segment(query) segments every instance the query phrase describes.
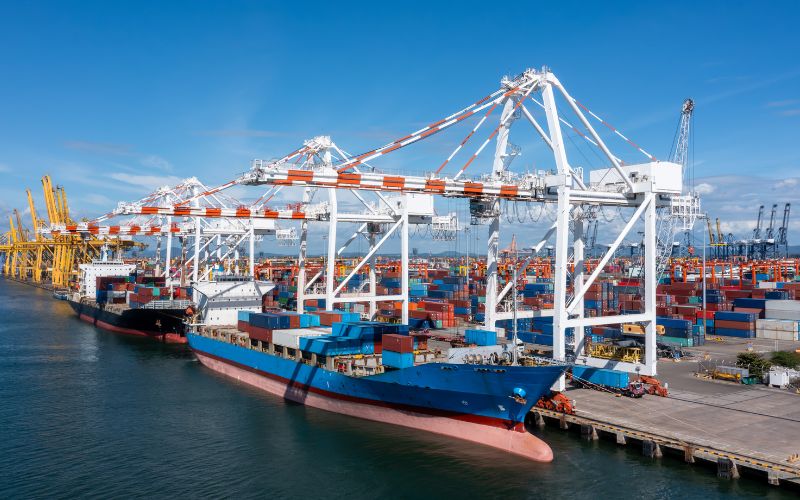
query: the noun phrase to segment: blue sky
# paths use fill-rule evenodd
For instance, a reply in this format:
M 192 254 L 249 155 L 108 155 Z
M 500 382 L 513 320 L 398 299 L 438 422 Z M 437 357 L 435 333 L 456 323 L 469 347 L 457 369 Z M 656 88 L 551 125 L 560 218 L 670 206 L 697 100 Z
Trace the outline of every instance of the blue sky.
M 721 216 L 725 232 L 749 233 L 759 203 L 800 202 L 800 70 L 799 4 L 795 2 L 583 2 L 519 3 L 463 2 L 343 3 L 335 2 L 9 2 L 0 7 L 0 160 L 0 227 L 4 227 L 10 207 L 25 208 L 24 187 L 32 187 L 39 197 L 41 175 L 48 173 L 67 188 L 74 215 L 92 217 L 105 212 L 120 200 L 138 199 L 154 187 L 193 175 L 213 186 L 247 169 L 252 158 L 282 156 L 307 138 L 326 133 L 348 152 L 359 152 L 392 140 L 465 106 L 495 89 L 501 76 L 548 65 L 576 98 L 661 159 L 668 156 L 682 100 L 690 95 L 696 102 L 693 154 L 696 175 L 711 217 Z M 415 151 L 388 167 L 417 173 L 436 167 L 465 133 L 457 132 L 437 145 Z M 548 168 L 533 146 L 516 161 L 519 167 Z M 469 169 L 475 175 L 489 168 L 489 154 Z M 618 141 L 614 152 L 635 153 Z M 238 193 L 244 198 L 259 196 L 258 190 Z

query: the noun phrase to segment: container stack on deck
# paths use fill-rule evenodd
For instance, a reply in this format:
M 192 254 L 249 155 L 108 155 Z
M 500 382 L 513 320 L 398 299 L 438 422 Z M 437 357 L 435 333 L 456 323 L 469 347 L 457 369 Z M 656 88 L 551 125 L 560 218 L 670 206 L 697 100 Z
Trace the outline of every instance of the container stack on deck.
M 125 304 L 134 309 L 144 307 L 154 301 L 189 300 L 191 296 L 191 289 L 187 287 L 168 287 L 165 283 L 165 278 L 133 274 L 127 277 L 113 276 L 96 278 L 96 302 L 101 303 Z

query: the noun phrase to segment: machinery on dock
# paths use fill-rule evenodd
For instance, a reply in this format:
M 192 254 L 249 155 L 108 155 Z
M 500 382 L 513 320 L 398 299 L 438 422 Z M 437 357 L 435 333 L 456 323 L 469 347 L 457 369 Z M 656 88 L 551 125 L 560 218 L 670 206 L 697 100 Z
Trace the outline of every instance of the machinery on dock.
M 574 401 L 570 400 L 567 396 L 559 392 L 558 393 L 554 393 L 548 396 L 544 396 L 537 401 L 536 406 L 537 408 L 541 408 L 565 414 L 572 415 L 576 413 Z

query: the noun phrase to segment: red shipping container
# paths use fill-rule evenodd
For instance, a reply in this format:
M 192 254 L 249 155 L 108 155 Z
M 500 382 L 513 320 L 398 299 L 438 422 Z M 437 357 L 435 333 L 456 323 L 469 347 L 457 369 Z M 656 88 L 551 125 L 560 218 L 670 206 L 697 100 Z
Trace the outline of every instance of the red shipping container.
M 384 334 L 382 337 L 383 350 L 401 353 L 409 353 L 413 352 L 413 338 L 407 335 L 389 334 Z
M 264 328 L 254 326 L 250 325 L 249 327 L 250 331 L 248 332 L 251 339 L 259 340 L 265 342 L 272 342 L 272 330 Z
M 758 318 L 764 319 L 764 309 L 750 308 L 736 307 L 734 308 L 735 312 L 752 313 L 756 314 Z
M 755 324 L 750 322 L 739 321 L 721 320 L 715 320 L 714 326 L 720 328 L 727 328 L 739 330 L 755 330 Z

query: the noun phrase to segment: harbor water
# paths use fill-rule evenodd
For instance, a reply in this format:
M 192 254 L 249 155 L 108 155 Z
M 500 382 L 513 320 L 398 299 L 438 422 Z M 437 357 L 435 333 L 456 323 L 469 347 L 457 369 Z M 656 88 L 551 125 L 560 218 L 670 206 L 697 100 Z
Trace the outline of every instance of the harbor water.
M 541 433 L 555 451 L 555 462 L 544 464 L 528 462 L 494 450 L 425 433 L 351 418 L 293 404 L 213 373 L 196 362 L 186 346 L 166 345 L 150 340 L 105 332 L 78 320 L 67 303 L 52 299 L 50 293 L 0 278 L 0 498 L 85 497 L 108 498 L 200 497 L 263 498 L 312 497 L 325 498 L 470 497 L 537 498 L 790 498 L 793 493 L 753 480 L 722 481 L 712 471 L 671 459 L 651 460 L 638 455 L 636 447 L 619 447 L 607 442 L 586 442 L 571 434 L 548 428 Z

